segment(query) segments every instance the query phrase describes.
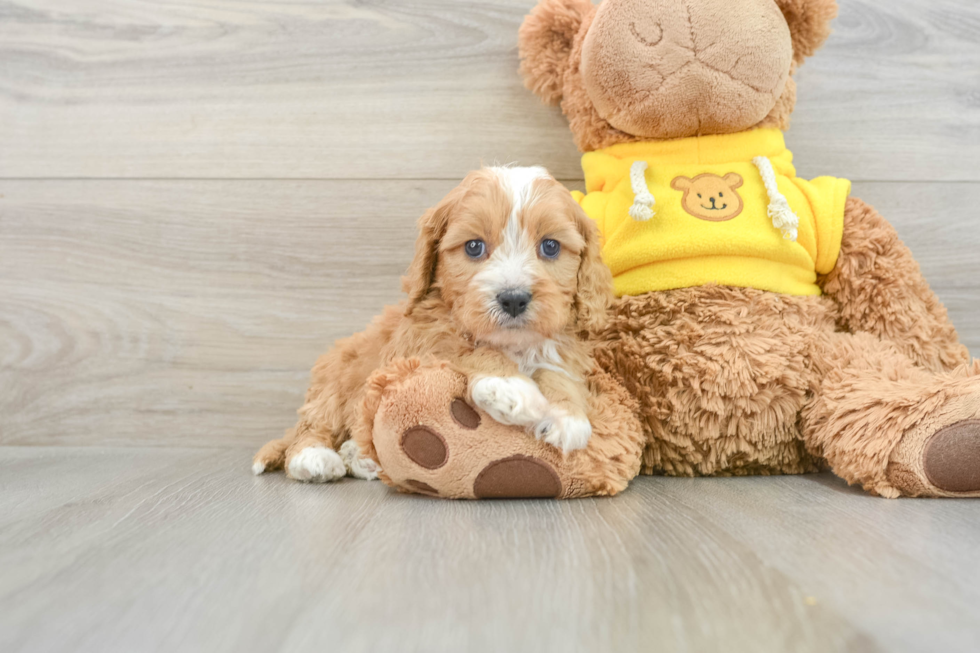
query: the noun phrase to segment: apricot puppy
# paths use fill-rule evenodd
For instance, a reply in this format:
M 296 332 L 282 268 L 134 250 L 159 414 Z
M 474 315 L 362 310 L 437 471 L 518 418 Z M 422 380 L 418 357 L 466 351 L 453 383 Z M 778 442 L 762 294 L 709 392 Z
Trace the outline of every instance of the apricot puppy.
M 369 417 L 361 415 L 366 382 L 373 372 L 403 357 L 446 361 L 467 376 L 469 399 L 500 423 L 524 427 L 536 437 L 567 452 L 586 447 L 593 431 L 586 412 L 589 397 L 584 379 L 594 366 L 584 332 L 602 326 L 612 297 L 610 272 L 601 262 L 599 237 L 595 226 L 563 186 L 542 168 L 494 167 L 473 172 L 441 202 L 421 218 L 414 260 L 402 282 L 408 300 L 386 309 L 365 331 L 339 342 L 316 363 L 298 424 L 282 438 L 268 443 L 254 457 L 253 471 L 257 474 L 284 467 L 289 477 L 306 482 L 328 482 L 349 474 L 362 478 L 376 478 L 379 471 L 375 462 L 361 455 L 351 437 L 370 433 Z

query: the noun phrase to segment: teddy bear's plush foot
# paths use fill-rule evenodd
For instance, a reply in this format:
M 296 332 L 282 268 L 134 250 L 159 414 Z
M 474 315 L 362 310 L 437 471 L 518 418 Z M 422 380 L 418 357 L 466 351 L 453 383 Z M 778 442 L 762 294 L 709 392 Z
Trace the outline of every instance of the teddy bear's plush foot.
M 891 455 L 887 472 L 888 480 L 906 496 L 959 497 L 980 497 L 980 394 L 969 394 L 956 398 L 905 435 Z
M 521 428 L 500 424 L 466 401 L 466 377 L 444 365 L 425 367 L 412 364 L 395 366 L 385 374 L 373 426 L 373 455 L 382 468 L 381 479 L 402 491 L 446 498 L 486 499 L 495 498 L 569 498 L 598 495 L 611 495 L 623 490 L 639 470 L 642 434 L 626 393 L 600 372 L 589 382 L 596 397 L 592 404 L 616 402 L 597 411 L 593 418 L 594 435 L 587 449 L 564 456 L 560 450 L 536 439 Z

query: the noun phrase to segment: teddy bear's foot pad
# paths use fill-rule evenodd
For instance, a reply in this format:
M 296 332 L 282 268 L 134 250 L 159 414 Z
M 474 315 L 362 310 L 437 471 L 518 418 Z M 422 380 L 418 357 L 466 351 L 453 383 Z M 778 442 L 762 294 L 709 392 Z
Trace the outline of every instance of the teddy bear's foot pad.
M 601 427 L 594 433 L 587 448 L 564 455 L 561 450 L 533 436 L 521 427 L 501 424 L 468 400 L 466 376 L 444 364 L 423 365 L 411 361 L 382 370 L 372 383 L 373 392 L 380 392 L 370 438 L 383 482 L 404 492 L 451 499 L 565 499 L 589 496 L 611 496 L 622 490 L 639 469 L 645 439 L 626 392 L 606 375 L 594 372 L 589 381 L 602 398 L 590 399 L 590 413 Z
M 436 431 L 426 426 L 416 426 L 405 431 L 402 435 L 400 441 L 401 449 L 409 459 L 421 467 L 430 470 L 438 469 L 446 463 L 449 457 L 449 452 L 445 439 Z
M 952 424 L 936 432 L 926 446 L 923 461 L 924 471 L 930 483 L 941 490 L 953 493 L 965 493 L 980 492 L 980 420 L 972 419 Z
M 403 482 L 402 485 L 404 488 L 417 493 L 430 496 L 439 496 L 438 490 L 424 482 L 412 479 L 410 479 Z
M 480 472 L 474 482 L 473 491 L 476 497 L 482 499 L 528 498 L 557 498 L 562 493 L 562 486 L 559 476 L 552 466 L 539 459 L 522 455 L 515 455 L 491 463 Z
M 493 461 L 484 467 L 472 483 L 472 497 L 483 499 L 556 498 L 562 494 L 562 484 L 558 474 L 552 465 L 536 457 L 518 454 Z M 450 457 L 449 447 L 445 438 L 434 429 L 423 425 L 410 428 L 404 431 L 400 439 L 400 448 L 407 458 L 420 467 L 429 470 L 438 470 L 446 464 Z M 453 419 L 468 429 L 475 429 L 481 420 L 477 412 L 461 399 L 457 399 L 450 405 Z M 425 481 L 409 478 L 399 483 L 403 489 L 431 496 L 441 496 L 440 491 Z
M 569 493 L 570 487 L 564 479 L 566 460 L 558 449 L 535 439 L 522 428 L 498 423 L 466 400 L 466 376 L 441 367 L 411 371 L 388 386 L 376 414 L 373 440 L 385 482 L 404 491 L 436 497 L 478 499 L 559 498 Z M 575 485 L 580 494 L 587 491 Z

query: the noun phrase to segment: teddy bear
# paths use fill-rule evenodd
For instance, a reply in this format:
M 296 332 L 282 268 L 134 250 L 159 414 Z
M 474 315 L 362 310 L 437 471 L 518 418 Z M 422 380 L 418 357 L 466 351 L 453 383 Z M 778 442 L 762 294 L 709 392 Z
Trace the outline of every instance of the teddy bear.
M 566 498 L 617 494 L 638 473 L 674 476 L 731 476 L 805 473 L 826 470 L 878 496 L 980 497 L 980 362 L 972 361 L 911 253 L 880 213 L 852 195 L 849 181 L 830 177 L 798 179 L 783 136 L 796 102 L 795 72 L 826 41 L 837 10 L 836 0 L 602 0 L 541 0 L 519 29 L 521 71 L 527 87 L 547 103 L 560 105 L 583 157 L 586 192 L 573 194 L 603 235 L 603 259 L 613 273 L 616 298 L 607 321 L 591 333 L 598 368 L 591 379 L 590 417 L 602 426 L 586 450 L 565 456 L 514 427 L 501 425 L 464 402 L 465 380 L 444 365 L 405 361 L 376 374 L 364 411 L 369 427 L 358 446 L 383 467 L 382 479 L 404 491 L 453 498 L 532 497 Z
M 911 253 L 880 213 L 850 193 L 850 182 L 837 178 L 798 179 L 783 137 L 796 101 L 795 72 L 826 40 L 838 8 L 835 0 L 603 0 L 541 0 L 520 27 L 519 48 L 525 85 L 547 103 L 560 105 L 583 157 L 586 191 L 575 196 L 604 236 L 603 258 L 614 275 L 617 299 L 607 326 L 594 334 L 598 364 L 636 400 L 646 439 L 641 471 L 676 476 L 793 474 L 825 470 L 880 496 L 980 497 L 980 362 L 973 361 Z

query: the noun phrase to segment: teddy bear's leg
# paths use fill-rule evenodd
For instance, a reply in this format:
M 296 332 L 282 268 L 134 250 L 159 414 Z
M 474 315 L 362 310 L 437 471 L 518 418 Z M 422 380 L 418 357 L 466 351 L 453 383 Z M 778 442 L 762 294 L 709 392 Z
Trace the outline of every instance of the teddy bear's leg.
M 883 496 L 980 496 L 980 364 L 964 365 L 948 373 L 924 370 L 892 344 L 868 334 L 828 334 L 813 361 L 817 371 L 813 397 L 803 410 L 802 428 L 808 450 L 827 459 L 833 471 L 849 482 L 862 484 L 866 489 Z
M 876 211 L 860 199 L 850 198 L 847 202 L 844 219 L 844 233 L 839 258 L 834 270 L 820 281 L 824 292 L 835 300 L 839 307 L 839 325 L 846 331 L 871 333 L 881 339 L 890 341 L 916 364 L 932 371 L 950 371 L 970 361 L 969 351 L 961 344 L 944 307 L 928 286 L 910 250 L 902 243 L 893 227 Z
M 643 436 L 629 397 L 611 378 L 598 371 L 590 379 L 590 419 L 595 429 L 588 448 L 564 456 L 559 449 L 537 440 L 521 427 L 501 425 L 466 401 L 466 376 L 443 364 L 424 366 L 416 362 L 399 362 L 371 378 L 365 402 L 365 419 L 374 428 L 361 430 L 355 437 L 361 451 L 373 457 L 382 466 L 381 480 L 404 491 L 449 498 L 568 498 L 597 495 L 612 495 L 624 489 L 639 470 Z

